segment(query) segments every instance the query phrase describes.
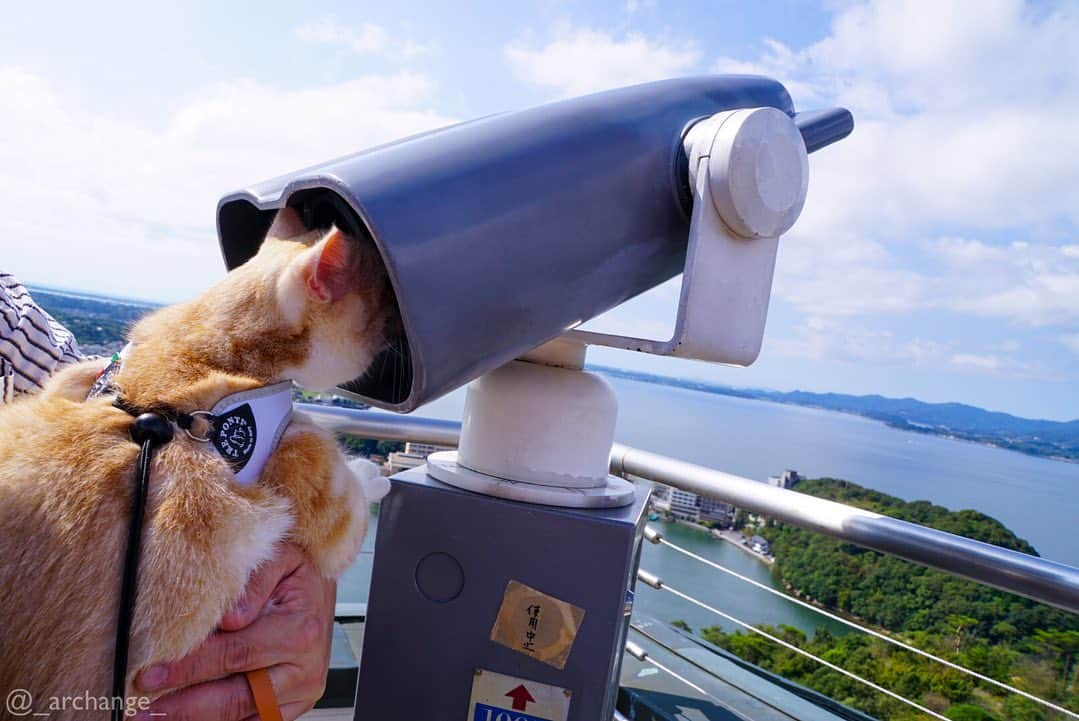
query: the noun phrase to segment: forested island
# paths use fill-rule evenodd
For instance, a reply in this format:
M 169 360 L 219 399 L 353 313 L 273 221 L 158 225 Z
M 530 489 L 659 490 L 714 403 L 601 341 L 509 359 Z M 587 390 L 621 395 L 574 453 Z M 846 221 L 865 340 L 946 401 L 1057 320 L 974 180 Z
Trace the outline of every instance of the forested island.
M 928 403 L 911 398 L 896 399 L 875 395 L 860 396 L 837 393 L 818 393 L 803 391 L 784 392 L 759 389 L 737 388 L 701 381 L 677 378 L 601 366 L 588 366 L 593 370 L 610 376 L 734 397 L 818 408 L 853 414 L 877 420 L 897 429 L 981 443 L 1036 456 L 1079 463 L 1079 419 L 1066 422 L 1024 418 L 958 403 Z
M 1079 712 L 1079 691 L 1076 687 L 1076 658 L 1079 653 L 1079 618 L 1063 611 L 783 523 L 768 521 L 756 530 L 770 541 L 776 560 L 772 571 L 792 594 L 897 636 L 912 645 L 1052 701 Z M 786 641 L 959 721 L 1038 721 L 1064 717 L 1041 706 L 869 636 L 853 633 L 838 636 L 819 628 L 811 639 L 795 627 L 762 627 Z M 700 630 L 702 638 L 747 660 L 881 719 L 912 721 L 925 715 L 759 636 L 711 627 Z M 973 511 L 952 511 L 925 501 L 909 502 L 844 481 L 821 479 L 801 482 L 796 490 L 1034 555 L 1037 551 L 990 516 Z

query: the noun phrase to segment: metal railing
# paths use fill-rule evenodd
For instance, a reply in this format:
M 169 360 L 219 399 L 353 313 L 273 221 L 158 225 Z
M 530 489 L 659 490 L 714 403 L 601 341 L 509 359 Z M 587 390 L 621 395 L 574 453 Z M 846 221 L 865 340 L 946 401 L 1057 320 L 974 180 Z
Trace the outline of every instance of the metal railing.
M 738 718 L 756 718 L 754 712 L 761 708 L 775 712 L 767 718 L 803 719 L 818 718 L 814 715 L 803 715 L 802 706 L 796 702 L 792 705 L 787 693 L 829 714 L 823 718 L 856 721 L 874 721 L 871 717 L 839 702 L 826 695 L 779 676 L 730 652 L 721 655 L 714 653 L 719 650 L 705 640 L 692 642 L 709 650 L 709 657 L 703 658 L 694 655 L 679 647 L 678 636 L 661 638 L 653 620 L 634 620 L 630 625 L 630 633 L 639 637 L 642 643 L 649 644 L 660 652 L 677 659 L 704 684 L 720 689 L 733 691 L 742 696 L 742 704 L 730 705 L 730 695 L 720 692 L 728 703 L 720 703 Z M 725 673 L 715 665 L 713 656 L 722 660 L 724 665 L 733 664 L 735 669 L 748 670 L 754 681 L 737 672 Z M 767 682 L 769 688 L 762 688 L 759 683 L 760 678 Z M 776 696 L 776 687 L 786 693 Z M 714 699 L 716 694 L 708 694 Z
M 616 444 L 611 452 L 611 473 L 624 477 L 639 477 L 726 502 L 743 509 L 940 570 L 950 574 L 1055 606 L 1079 614 L 1079 569 L 1064 564 L 1017 552 L 831 501 L 780 488 L 669 457 Z M 313 417 L 316 422 L 333 432 L 375 439 L 425 442 L 451 446 L 459 443 L 460 426 L 458 422 L 310 404 L 298 404 L 298 408 Z
M 642 569 L 638 573 L 638 580 L 658 590 L 663 590 L 722 618 L 742 628 L 750 633 L 755 634 L 851 679 L 931 717 L 945 721 L 950 721 L 947 717 L 844 668 L 811 653 L 762 629 L 714 607 L 676 588 L 654 575 Z
M 835 502 L 780 488 L 669 457 L 615 444 L 610 468 L 615 475 L 634 475 L 722 501 L 771 518 L 943 571 L 947 573 L 1065 609 L 1079 614 L 1079 569 L 1066 565 Z
M 331 432 L 376 440 L 421 442 L 447 446 L 458 446 L 461 427 L 459 422 L 380 412 L 306 403 L 297 403 L 296 408 L 312 417 L 319 425 Z
M 637 576 L 639 581 L 654 589 L 668 592 L 685 601 L 712 613 L 752 634 L 758 635 L 793 652 L 810 659 L 827 668 L 921 712 L 931 717 L 948 721 L 946 717 L 900 694 L 805 650 L 761 628 L 714 607 L 672 586 L 668 582 L 641 568 Z M 686 553 L 711 566 L 791 602 L 802 605 L 815 612 L 933 661 L 981 681 L 995 686 L 1009 693 L 1017 694 L 1046 708 L 1074 719 L 1079 719 L 1079 715 L 1059 705 L 1011 685 L 1007 684 L 885 635 L 866 626 L 855 623 L 805 603 L 711 562 L 672 544 L 664 544 Z M 662 542 L 661 538 L 653 532 L 651 540 Z
M 645 527 L 645 538 L 654 544 L 662 545 L 695 561 L 755 587 L 762 591 L 854 629 L 875 637 L 885 642 L 969 676 L 981 682 L 995 686 L 1004 691 L 1021 696 L 1052 710 L 1075 718 L 1079 716 L 1058 705 L 1011 685 L 911 645 L 899 639 L 848 619 L 766 585 L 669 541 L 651 527 Z M 638 574 L 638 579 L 655 589 L 664 589 L 664 581 L 642 569 Z M 748 627 L 742 620 L 735 620 L 736 625 Z M 702 605 L 697 599 L 694 604 Z M 759 629 L 750 631 L 759 633 Z

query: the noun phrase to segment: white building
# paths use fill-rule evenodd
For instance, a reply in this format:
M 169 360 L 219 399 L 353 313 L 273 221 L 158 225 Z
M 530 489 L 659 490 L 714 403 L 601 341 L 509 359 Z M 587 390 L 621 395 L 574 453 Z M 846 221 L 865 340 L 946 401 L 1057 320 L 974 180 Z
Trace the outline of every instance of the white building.
M 787 489 L 791 488 L 801 480 L 801 478 L 796 470 L 786 469 L 781 475 L 771 476 L 767 479 L 767 484 L 771 486 Z
M 709 497 L 702 496 L 660 484 L 655 484 L 651 504 L 657 509 L 668 513 L 677 519 L 695 522 L 710 521 L 728 524 L 732 521 L 735 511 L 734 507 L 728 504 Z
M 670 513 L 677 518 L 695 522 L 699 520 L 700 497 L 695 494 L 678 489 L 672 488 L 670 495 Z
M 719 523 L 726 526 L 732 524 L 737 509 L 732 505 L 707 496 L 701 496 L 700 501 L 699 516 L 701 521 L 710 521 Z
M 391 475 L 402 471 L 417 467 L 424 464 L 428 455 L 440 451 L 452 450 L 453 448 L 431 444 L 412 442 L 407 442 L 404 451 L 390 453 L 384 466 L 387 473 Z
M 755 535 L 749 539 L 748 544 L 753 551 L 767 555 L 770 555 L 770 545 L 768 541 L 759 535 Z

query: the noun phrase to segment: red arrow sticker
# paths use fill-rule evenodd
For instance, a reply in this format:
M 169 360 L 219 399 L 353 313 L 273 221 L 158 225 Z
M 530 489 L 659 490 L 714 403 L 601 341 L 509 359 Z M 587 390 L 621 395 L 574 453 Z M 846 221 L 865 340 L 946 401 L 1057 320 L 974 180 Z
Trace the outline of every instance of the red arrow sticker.
M 533 703 L 536 701 L 525 686 L 521 684 L 504 695 L 513 699 L 512 710 L 526 710 L 527 703 Z
M 547 684 L 531 679 L 501 674 L 487 669 L 475 668 L 473 672 L 473 681 L 467 716 L 468 721 L 568 721 L 573 692 L 569 689 Z

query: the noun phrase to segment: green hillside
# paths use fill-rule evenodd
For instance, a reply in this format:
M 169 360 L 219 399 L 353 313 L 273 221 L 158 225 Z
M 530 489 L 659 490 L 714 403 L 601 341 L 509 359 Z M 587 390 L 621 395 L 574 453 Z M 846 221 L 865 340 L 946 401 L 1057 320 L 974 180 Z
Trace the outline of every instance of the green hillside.
M 1079 693 L 1075 681 L 1075 658 L 1079 651 L 1079 619 L 1072 614 L 782 523 L 769 522 L 759 531 L 771 541 L 776 560 L 773 570 L 792 593 L 896 634 L 913 645 L 1079 712 Z M 1058 718 L 1023 698 L 1001 692 L 991 685 L 973 682 L 969 677 L 860 633 L 837 638 L 820 629 L 812 639 L 796 629 L 784 627 L 772 631 L 794 644 L 955 719 L 1029 721 Z M 703 629 L 702 637 L 753 662 L 883 719 L 921 719 L 924 715 L 760 637 L 713 628 Z M 908 502 L 840 480 L 824 479 L 802 482 L 796 490 L 1034 555 L 1035 550 L 993 518 L 974 511 L 951 511 L 924 501 Z

